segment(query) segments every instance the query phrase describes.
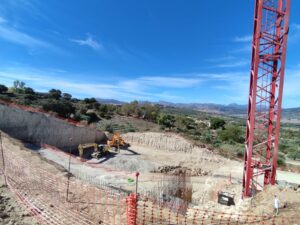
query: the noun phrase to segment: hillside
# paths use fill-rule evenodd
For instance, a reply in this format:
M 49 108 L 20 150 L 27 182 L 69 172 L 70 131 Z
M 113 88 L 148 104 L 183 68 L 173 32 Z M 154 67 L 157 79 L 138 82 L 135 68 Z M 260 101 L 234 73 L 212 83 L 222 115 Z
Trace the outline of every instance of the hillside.
M 203 103 L 175 103 L 163 101 L 160 101 L 156 102 L 151 102 L 152 104 L 156 104 L 169 108 L 173 108 L 199 111 L 204 112 L 215 114 L 221 114 L 229 116 L 244 117 L 246 116 L 247 110 L 248 105 L 241 105 L 234 103 L 226 105 L 225 104 Z M 284 122 L 289 123 L 300 123 L 300 107 L 295 107 L 297 108 L 283 108 L 282 113 L 282 118 Z M 97 99 L 100 103 L 118 105 L 126 104 L 126 102 L 118 101 L 120 100 L 110 99 L 103 99 L 97 98 Z
M 83 125 L 91 126 L 101 131 L 106 131 L 111 133 L 118 132 L 124 133 L 131 132 L 160 131 L 176 133 L 189 140 L 198 146 L 202 146 L 218 153 L 228 158 L 242 159 L 244 151 L 245 121 L 243 117 L 246 106 L 234 104 L 227 105 L 205 104 L 178 104 L 163 102 L 155 103 L 134 101 L 130 103 L 126 103 L 111 99 L 104 100 L 104 99 L 89 98 L 81 99 L 73 98 L 69 93 L 63 93 L 59 90 L 53 88 L 46 93 L 39 93 L 24 84 L 22 87 L 16 86 L 4 89 L 0 95 L 0 101 L 2 98 L 2 104 L 16 104 L 34 111 L 42 112 Z M 299 127 L 295 124 L 298 120 L 299 109 L 288 109 L 283 112 L 284 117 L 281 136 L 285 138 L 280 145 L 279 165 L 284 166 L 287 155 L 295 159 L 300 158 L 299 150 L 296 148 L 300 138 Z

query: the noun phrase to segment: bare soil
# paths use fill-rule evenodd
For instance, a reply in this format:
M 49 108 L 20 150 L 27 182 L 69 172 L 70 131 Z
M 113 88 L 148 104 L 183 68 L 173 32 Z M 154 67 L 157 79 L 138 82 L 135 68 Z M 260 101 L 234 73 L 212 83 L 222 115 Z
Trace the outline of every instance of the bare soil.
M 1 174 L 0 177 L 0 224 L 7 225 L 36 225 L 38 224 L 35 220 L 28 212 L 26 208 L 23 208 L 23 206 L 19 204 L 15 198 L 15 197 L 5 185 L 4 179 L 3 178 Z
M 157 189 L 162 182 L 168 179 L 170 175 L 178 170 L 186 169 L 191 172 L 192 177 L 190 179 L 192 186 L 192 203 L 195 208 L 202 210 L 215 210 L 230 213 L 254 213 L 272 215 L 273 194 L 277 193 L 282 201 L 288 201 L 288 210 L 282 210 L 281 215 L 294 218 L 300 210 L 300 193 L 290 189 L 278 189 L 259 193 L 255 198 L 241 201 L 242 177 L 242 163 L 224 158 L 206 149 L 200 148 L 189 143 L 185 140 L 178 136 L 173 136 L 169 134 L 149 133 L 141 133 L 142 139 L 135 139 L 135 134 L 126 139 L 131 143 L 131 147 L 127 150 L 123 150 L 118 154 L 113 153 L 105 158 L 98 160 L 93 159 L 82 163 L 77 157 L 71 157 L 71 172 L 76 176 L 88 182 L 104 183 L 110 186 L 124 190 L 133 191 L 135 188 L 135 184 L 128 181 L 130 179 L 135 180 L 135 171 L 140 171 L 139 184 L 139 192 L 146 195 L 153 190 Z M 69 164 L 69 157 L 66 153 L 49 149 L 41 149 L 27 148 L 20 142 L 7 136 L 3 138 L 5 148 L 22 154 L 24 158 L 30 159 L 31 164 L 41 166 L 49 172 L 65 174 Z M 225 206 L 217 204 L 217 195 L 218 191 L 226 191 L 235 195 L 235 206 Z M 289 182 L 300 182 L 300 174 L 277 171 L 279 179 Z M 174 142 L 173 147 L 167 143 L 172 143 L 172 138 Z

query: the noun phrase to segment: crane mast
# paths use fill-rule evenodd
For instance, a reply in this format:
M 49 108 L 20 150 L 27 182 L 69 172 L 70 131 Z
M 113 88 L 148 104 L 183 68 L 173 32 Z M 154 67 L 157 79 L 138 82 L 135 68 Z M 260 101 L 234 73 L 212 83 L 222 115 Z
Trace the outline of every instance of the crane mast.
M 247 197 L 251 196 L 258 190 L 269 184 L 274 185 L 276 180 L 276 175 L 281 111 L 286 56 L 287 39 L 289 28 L 290 0 L 255 0 L 254 29 L 252 44 L 252 51 L 249 94 L 248 105 L 248 113 L 246 125 L 246 136 L 244 157 L 243 190 L 243 197 Z

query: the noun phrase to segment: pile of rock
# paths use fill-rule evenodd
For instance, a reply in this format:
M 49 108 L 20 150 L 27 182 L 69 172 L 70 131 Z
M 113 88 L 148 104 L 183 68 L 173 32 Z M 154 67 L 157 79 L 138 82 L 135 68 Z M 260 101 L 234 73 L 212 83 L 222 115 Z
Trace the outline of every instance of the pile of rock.
M 176 166 L 159 166 L 154 172 L 167 174 L 170 175 L 179 175 L 184 174 L 188 176 L 204 176 L 209 175 L 209 172 L 202 170 L 204 169 L 199 168 L 191 169 L 186 167 Z

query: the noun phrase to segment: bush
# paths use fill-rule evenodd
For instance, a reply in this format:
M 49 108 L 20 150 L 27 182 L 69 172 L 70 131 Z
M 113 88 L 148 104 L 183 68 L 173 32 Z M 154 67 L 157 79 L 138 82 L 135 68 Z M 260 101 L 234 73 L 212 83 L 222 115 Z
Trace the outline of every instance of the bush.
M 67 101 L 70 101 L 72 99 L 72 95 L 67 93 L 63 93 L 62 96 L 63 99 Z
M 243 143 L 244 141 L 243 132 L 240 127 L 239 127 L 235 125 L 227 125 L 224 130 L 220 131 L 219 134 L 220 139 L 225 142 L 230 142 Z
M 202 134 L 201 137 L 201 141 L 202 141 L 207 144 L 208 144 L 212 143 L 213 139 L 211 132 L 209 130 L 205 130 Z
M 0 99 L 6 101 L 10 101 L 11 100 L 8 96 L 4 95 L 0 95 Z
M 75 113 L 75 109 L 71 103 L 66 101 L 48 100 L 50 101 L 48 101 L 42 105 L 42 108 L 46 111 L 50 111 L 55 112 L 59 115 L 66 118 L 70 116 L 71 114 Z
M 226 123 L 224 119 L 216 117 L 212 117 L 211 119 L 210 117 L 210 126 L 213 130 L 214 129 L 224 128 L 224 127 Z
M 8 88 L 4 85 L 0 84 L 0 94 L 1 94 L 8 91 Z
M 161 113 L 160 113 L 158 117 L 157 122 L 161 127 L 163 129 L 167 128 L 169 129 L 173 127 L 174 127 L 175 117 L 172 115 Z
M 112 125 L 111 124 L 107 124 L 105 127 L 105 131 L 106 131 L 110 133 L 114 133 L 114 129 Z
M 300 150 L 293 150 L 295 151 L 291 151 L 288 153 L 288 157 L 294 160 L 300 159 Z
M 244 151 L 246 151 L 242 148 L 239 148 L 237 151 L 236 155 L 238 155 L 236 156 L 240 158 L 244 157 Z
M 84 103 L 88 104 L 95 103 L 98 101 L 94 98 L 86 98 L 82 101 L 84 101 Z
M 195 123 L 194 119 L 187 117 L 182 116 L 178 116 L 175 118 L 175 122 L 174 125 L 177 129 L 178 131 L 182 131 L 184 132 L 190 130 L 195 130 L 197 128 L 197 124 Z
M 32 88 L 28 87 L 27 87 L 25 88 L 24 89 L 24 93 L 27 94 L 34 95 L 35 93 L 35 92 Z
M 279 152 L 278 155 L 277 162 L 278 166 L 282 166 L 285 165 L 285 155 L 284 154 Z
M 31 101 L 37 100 L 37 97 L 35 95 L 31 94 L 27 94 L 24 98 L 28 100 L 32 100 Z
M 62 92 L 60 90 L 56 89 L 51 89 L 49 92 L 50 99 L 51 98 L 58 100 L 62 97 L 61 96 Z

